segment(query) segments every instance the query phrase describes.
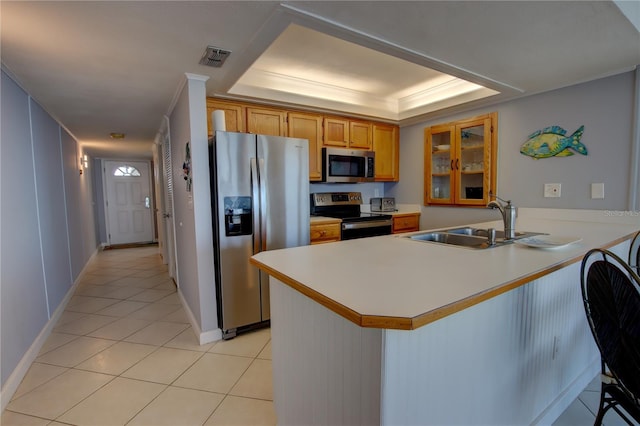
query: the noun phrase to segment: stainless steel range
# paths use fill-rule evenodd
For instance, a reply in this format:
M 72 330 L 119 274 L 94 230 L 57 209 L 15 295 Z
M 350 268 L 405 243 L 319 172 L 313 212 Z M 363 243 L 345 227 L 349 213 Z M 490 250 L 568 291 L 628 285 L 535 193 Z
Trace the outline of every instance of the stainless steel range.
M 310 214 L 317 216 L 324 216 L 342 219 L 341 228 L 341 239 L 344 240 L 392 234 L 392 215 L 373 213 L 361 212 L 362 196 L 360 192 L 333 192 L 329 193 L 315 193 L 311 194 Z

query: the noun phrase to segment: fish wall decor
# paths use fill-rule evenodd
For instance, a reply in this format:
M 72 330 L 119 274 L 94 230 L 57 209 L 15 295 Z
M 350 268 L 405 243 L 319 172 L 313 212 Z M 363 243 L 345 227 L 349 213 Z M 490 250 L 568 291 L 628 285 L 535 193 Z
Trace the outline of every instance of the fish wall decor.
M 564 157 L 574 155 L 574 151 L 584 155 L 588 154 L 587 148 L 580 140 L 584 131 L 584 125 L 581 125 L 573 134 L 566 136 L 567 131 L 559 126 L 551 126 L 535 132 L 530 135 L 527 140 L 520 148 L 520 152 L 535 159 L 554 157 Z

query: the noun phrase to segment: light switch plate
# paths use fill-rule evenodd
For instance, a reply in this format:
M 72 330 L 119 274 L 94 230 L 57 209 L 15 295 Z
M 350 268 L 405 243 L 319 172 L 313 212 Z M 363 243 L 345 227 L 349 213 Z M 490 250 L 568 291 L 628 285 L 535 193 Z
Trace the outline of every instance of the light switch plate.
M 561 184 L 559 183 L 546 183 L 548 184 L 544 184 L 544 197 L 547 198 L 559 198 L 561 195 Z
M 592 183 L 591 186 L 591 198 L 594 199 L 604 199 L 604 183 Z

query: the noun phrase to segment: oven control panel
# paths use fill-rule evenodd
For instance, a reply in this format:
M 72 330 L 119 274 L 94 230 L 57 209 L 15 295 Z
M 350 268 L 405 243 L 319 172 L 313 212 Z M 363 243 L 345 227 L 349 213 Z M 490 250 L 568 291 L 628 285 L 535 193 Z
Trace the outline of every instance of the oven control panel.
M 334 192 L 330 193 L 315 193 L 311 194 L 312 205 L 317 206 L 355 205 L 359 205 L 362 204 L 362 196 L 360 192 Z

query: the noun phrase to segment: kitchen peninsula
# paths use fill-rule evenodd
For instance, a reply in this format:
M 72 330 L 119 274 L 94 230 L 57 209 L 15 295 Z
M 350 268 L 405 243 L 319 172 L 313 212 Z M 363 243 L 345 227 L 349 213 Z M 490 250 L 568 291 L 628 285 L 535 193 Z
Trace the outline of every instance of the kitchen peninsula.
M 630 238 L 640 227 L 638 220 L 615 220 L 602 212 L 588 211 L 578 221 L 574 210 L 559 215 L 532 210 L 538 219 L 523 211 L 518 219 L 517 230 L 581 237 L 581 241 L 559 249 L 544 250 L 513 244 L 482 250 L 475 250 L 416 241 L 397 235 L 264 252 L 253 257 L 251 262 L 271 275 L 272 333 L 274 397 L 279 424 L 514 424 L 551 423 L 598 373 L 599 357 L 585 320 L 579 285 L 580 260 L 589 249 L 604 246 L 624 256 Z M 501 221 L 473 225 L 501 229 Z

